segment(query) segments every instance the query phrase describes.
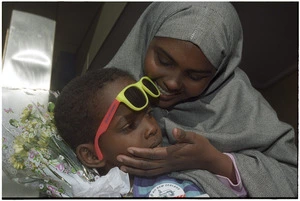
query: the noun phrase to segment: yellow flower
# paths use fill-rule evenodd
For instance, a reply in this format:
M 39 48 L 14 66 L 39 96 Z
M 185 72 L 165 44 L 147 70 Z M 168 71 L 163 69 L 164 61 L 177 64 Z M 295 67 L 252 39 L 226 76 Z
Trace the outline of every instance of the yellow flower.
M 47 147 L 49 142 L 49 138 L 45 132 L 42 132 L 38 141 L 37 142 L 40 146 L 40 148 Z
M 30 122 L 31 128 L 35 128 L 36 126 L 39 122 L 38 123 L 37 119 L 34 119 Z
M 24 169 L 25 165 L 23 163 L 15 162 L 14 164 L 13 162 L 13 167 L 16 169 Z
M 52 103 L 48 105 L 48 112 L 40 114 L 37 110 L 34 110 L 33 105 L 29 104 L 23 111 L 20 118 L 20 122 L 16 121 L 18 120 L 11 119 L 10 123 L 14 126 L 18 126 L 22 129 L 22 133 L 16 137 L 13 144 L 14 154 L 11 156 L 10 161 L 12 165 L 15 169 L 22 169 L 29 168 L 34 171 L 38 171 L 41 166 L 48 164 L 51 157 L 51 152 L 49 151 L 49 147 L 50 139 L 57 131 L 54 121 L 54 116 L 53 112 L 54 108 L 54 104 Z M 37 156 L 32 159 L 30 153 L 33 149 L 37 151 L 42 155 Z
M 24 169 L 25 166 L 24 161 L 24 157 L 26 157 L 26 153 L 22 152 L 24 153 L 15 154 L 14 153 L 10 159 L 11 164 L 12 164 L 15 169 Z
M 23 151 L 24 149 L 23 150 L 23 145 L 21 144 L 15 143 L 14 142 L 13 147 L 15 151 L 15 153 L 19 153 Z
M 27 120 L 31 113 L 31 111 L 30 107 L 26 107 L 23 111 L 20 118 L 21 118 L 21 122 L 24 123 L 25 123 L 25 120 Z

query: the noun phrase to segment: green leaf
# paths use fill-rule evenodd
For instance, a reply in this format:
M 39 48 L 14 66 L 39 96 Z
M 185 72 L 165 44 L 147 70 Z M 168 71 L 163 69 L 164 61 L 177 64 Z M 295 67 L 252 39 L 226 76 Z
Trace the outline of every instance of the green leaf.
M 50 112 L 54 112 L 55 104 L 53 102 L 49 102 L 48 105 L 48 111 Z
M 11 119 L 10 118 L 9 123 L 16 128 L 18 128 L 19 124 L 19 122 L 15 119 Z

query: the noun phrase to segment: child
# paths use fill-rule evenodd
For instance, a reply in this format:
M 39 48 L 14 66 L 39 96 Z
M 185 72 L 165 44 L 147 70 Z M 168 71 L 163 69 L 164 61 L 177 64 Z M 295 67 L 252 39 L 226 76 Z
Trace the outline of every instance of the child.
M 130 155 L 127 151 L 128 147 L 133 146 L 145 148 L 152 148 L 160 146 L 162 141 L 162 133 L 155 119 L 152 117 L 148 99 L 152 102 L 160 95 L 159 91 L 151 80 L 144 76 L 140 81 L 135 83 L 134 78 L 130 75 L 123 71 L 115 68 L 108 69 L 101 69 L 74 79 L 64 88 L 57 101 L 55 109 L 55 117 L 56 125 L 60 134 L 76 153 L 80 161 L 86 166 L 90 168 L 96 168 L 101 175 L 107 174 L 110 169 L 114 167 L 120 167 L 121 163 L 117 159 L 117 155 L 121 154 Z M 133 196 L 138 197 L 198 197 L 209 196 L 201 190 L 200 184 L 197 185 L 187 180 L 178 180 L 164 175 L 154 178 L 143 178 L 139 177 L 131 178 Z
M 135 25 L 118 51 L 105 68 L 113 66 L 130 72 L 137 78 L 145 75 L 151 78 L 157 85 L 161 92 L 157 107 L 153 109 L 153 114 L 171 143 L 177 143 L 172 145 L 150 149 L 145 149 L 132 147 L 128 148 L 134 156 L 130 157 L 123 155 L 117 156 L 123 163 L 121 170 L 133 175 L 157 175 L 169 173 L 174 177 L 182 179 L 196 179 L 201 178 L 201 184 L 204 190 L 212 197 L 228 197 L 233 188 L 237 196 L 244 195 L 238 186 L 241 184 L 245 187 L 247 196 L 252 197 L 298 197 L 297 178 L 298 167 L 297 150 L 294 140 L 295 133 L 292 127 L 279 120 L 276 113 L 264 98 L 251 84 L 250 80 L 240 67 L 243 53 L 243 31 L 238 14 L 232 5 L 227 2 L 186 2 L 154 2 L 148 6 Z M 182 128 L 186 131 L 184 137 L 174 140 L 174 128 Z M 215 175 L 223 176 L 231 188 L 223 188 L 222 184 Z M 233 164 L 237 167 L 239 171 L 233 171 Z M 241 181 L 234 177 L 239 173 Z M 231 156 L 232 162 L 228 160 L 227 156 Z M 157 169 L 157 163 L 162 167 Z

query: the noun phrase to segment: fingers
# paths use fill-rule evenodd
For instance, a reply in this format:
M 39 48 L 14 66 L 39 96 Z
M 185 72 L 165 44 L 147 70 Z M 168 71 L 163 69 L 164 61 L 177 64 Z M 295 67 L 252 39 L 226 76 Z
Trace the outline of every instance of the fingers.
M 155 162 L 151 161 L 143 160 L 131 157 L 124 155 L 119 155 L 118 157 L 117 155 L 117 160 L 123 163 L 123 165 L 133 167 L 139 169 L 147 170 L 152 169 L 160 168 L 161 166 L 159 162 L 160 161 Z
M 140 176 L 144 176 L 148 177 L 157 175 L 162 174 L 167 172 L 166 168 L 162 165 L 162 161 L 158 160 L 154 162 L 152 161 L 148 161 L 130 157 L 125 155 L 119 155 L 116 159 L 124 164 L 119 168 L 123 171 L 133 175 Z
M 131 175 L 146 177 L 150 177 L 159 175 L 167 173 L 168 171 L 167 172 L 164 168 L 160 168 L 148 170 L 143 170 L 130 167 L 126 166 L 121 166 L 120 169 L 125 172 Z
M 178 128 L 174 128 L 172 132 L 173 134 L 173 135 L 177 141 L 180 141 L 185 138 L 186 134 L 185 131 L 182 130 Z
M 140 176 L 148 176 L 146 177 L 155 176 L 170 172 L 170 171 L 187 169 L 184 167 L 187 163 L 183 162 L 186 161 L 186 157 L 191 155 L 189 150 L 193 150 L 195 146 L 193 146 L 197 140 L 201 139 L 201 135 L 198 135 L 192 132 L 187 131 L 177 128 L 173 129 L 173 134 L 178 143 L 171 145 L 167 147 L 145 148 L 129 147 L 128 151 L 132 156 L 122 155 L 118 155 L 117 160 L 122 163 L 121 170 L 130 174 Z
M 174 128 L 172 132 L 173 135 L 177 141 L 177 142 L 186 143 L 191 143 L 191 144 L 195 143 L 194 141 L 195 133 L 191 132 L 187 132 L 183 130 L 178 128 Z
M 128 152 L 135 156 L 136 157 L 145 159 L 156 160 L 162 159 L 166 158 L 168 154 L 166 148 L 166 147 L 147 148 L 144 148 L 130 147 L 129 149 L 128 147 Z

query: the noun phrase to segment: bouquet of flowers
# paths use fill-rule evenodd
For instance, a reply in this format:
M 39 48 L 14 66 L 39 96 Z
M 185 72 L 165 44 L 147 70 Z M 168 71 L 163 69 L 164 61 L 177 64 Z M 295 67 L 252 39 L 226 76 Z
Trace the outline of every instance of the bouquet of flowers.
M 83 197 L 106 196 L 119 196 L 129 190 L 128 175 L 122 172 L 118 169 L 113 169 L 106 175 L 100 177 L 96 170 L 87 168 L 80 163 L 72 149 L 67 145 L 59 135 L 56 128 L 54 118 L 54 111 L 55 103 L 50 101 L 46 104 L 42 104 L 38 102 L 31 102 L 19 113 L 12 108 L 3 108 L 3 121 L 2 126 L 3 130 L 2 141 L 3 170 L 11 179 L 19 183 L 35 188 L 40 189 L 41 193 L 53 197 Z M 110 185 L 110 180 L 119 181 L 126 181 L 116 184 Z

